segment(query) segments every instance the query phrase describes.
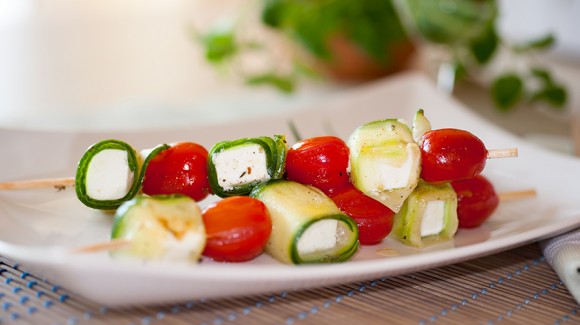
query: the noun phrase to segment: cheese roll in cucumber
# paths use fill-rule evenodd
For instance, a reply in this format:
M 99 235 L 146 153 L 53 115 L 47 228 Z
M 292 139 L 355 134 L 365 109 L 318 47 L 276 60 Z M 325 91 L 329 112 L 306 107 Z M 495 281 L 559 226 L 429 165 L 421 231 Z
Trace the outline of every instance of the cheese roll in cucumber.
M 213 193 L 221 197 L 249 194 L 256 185 L 274 179 L 283 178 L 287 148 L 286 142 L 283 136 L 275 136 L 274 138 L 266 137 L 246 138 L 230 141 L 225 141 L 215 144 L 209 152 L 208 163 L 208 175 L 211 189 Z
M 410 129 L 402 120 L 388 119 L 368 123 L 357 128 L 349 138 L 347 143 L 350 150 L 350 174 L 352 183 L 363 193 L 377 200 L 396 213 L 403 203 L 417 185 L 420 173 L 421 152 L 419 146 L 415 143 Z
M 259 185 L 251 192 L 251 196 L 260 200 L 265 204 L 272 219 L 272 233 L 264 251 L 281 262 L 291 264 L 324 263 L 341 262 L 350 259 L 357 251 L 359 246 L 357 225 L 352 219 L 340 211 L 333 201 L 320 190 L 314 187 L 287 180 L 278 180 Z
M 77 197 L 84 204 L 92 208 L 108 210 L 115 209 L 124 202 L 134 197 L 140 188 L 139 163 L 135 150 L 131 146 L 124 142 L 119 140 L 110 139 L 101 141 L 91 146 L 82 157 L 77 167 L 75 185 Z
M 419 248 L 440 242 L 452 239 L 458 228 L 457 203 L 457 196 L 450 184 L 434 185 L 428 183 L 421 180 L 417 187 L 404 203 L 402 208 L 395 216 L 395 220 L 392 233 L 395 238 L 408 245 Z
M 150 196 L 140 195 L 120 206 L 116 213 L 111 235 L 111 239 L 123 239 L 129 241 L 128 247 L 114 251 L 113 256 L 129 256 L 145 260 L 163 260 L 197 262 L 205 248 L 206 236 L 200 209 L 194 200 L 184 195 L 176 195 L 158 195 Z

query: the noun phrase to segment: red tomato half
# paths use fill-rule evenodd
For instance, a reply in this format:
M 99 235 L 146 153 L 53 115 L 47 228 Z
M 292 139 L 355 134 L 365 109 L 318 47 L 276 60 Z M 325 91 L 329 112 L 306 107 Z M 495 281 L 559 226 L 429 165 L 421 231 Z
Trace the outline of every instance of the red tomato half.
M 359 240 L 362 245 L 371 245 L 380 243 L 391 231 L 393 226 L 393 220 L 394 212 L 378 201 L 364 194 L 351 184 L 343 189 L 334 193 L 330 196 L 340 210 L 351 217 L 356 222 L 359 229 Z
M 487 156 L 487 150 L 481 140 L 470 132 L 456 129 L 440 129 L 430 131 L 424 134 L 419 141 L 419 145 L 421 149 L 421 178 L 430 183 L 440 183 L 471 178 L 482 172 L 486 164 Z
M 287 151 L 286 163 L 287 179 L 314 186 L 318 188 L 328 195 L 334 191 L 346 187 L 350 182 L 347 170 L 349 158 L 349 150 L 344 141 L 337 137 L 329 136 L 321 136 L 308 139 L 298 142 Z
M 203 219 L 207 235 L 207 242 L 203 255 L 212 258 L 217 261 L 234 262 L 241 262 L 250 260 L 261 254 L 269 239 L 272 229 L 272 222 L 266 206 L 260 201 L 251 197 L 241 196 L 229 197 L 217 202 L 205 209 L 203 213 Z
M 499 199 L 491 182 L 481 175 L 472 178 L 460 181 L 451 182 L 451 184 L 457 194 L 458 202 L 458 206 L 457 210 L 460 228 L 473 228 L 479 226 L 491 216 L 499 204 Z
M 178 193 L 186 195 L 197 201 L 203 200 L 210 192 L 207 168 L 208 151 L 201 145 L 189 142 L 183 142 L 174 145 L 155 156 L 148 164 L 143 182 L 143 192 L 148 195 L 163 194 L 176 194 Z

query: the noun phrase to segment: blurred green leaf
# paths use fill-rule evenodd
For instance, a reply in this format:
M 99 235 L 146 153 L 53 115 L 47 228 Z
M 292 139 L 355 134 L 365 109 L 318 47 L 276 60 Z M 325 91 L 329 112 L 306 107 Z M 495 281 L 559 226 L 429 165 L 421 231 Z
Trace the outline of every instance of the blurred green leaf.
M 246 78 L 246 84 L 256 86 L 266 85 L 271 86 L 283 92 L 288 93 L 292 93 L 295 88 L 295 83 L 294 79 L 290 76 L 279 75 L 274 73 L 266 73 L 262 74 L 254 75 Z
M 264 0 L 264 5 L 261 12 L 261 18 L 262 22 L 271 27 L 277 28 L 281 26 L 282 21 L 284 13 L 286 9 L 286 5 L 284 0 Z
M 201 36 L 201 41 L 205 48 L 205 55 L 207 60 L 212 63 L 222 63 L 235 56 L 238 51 L 238 47 L 236 43 L 235 35 L 233 29 L 216 28 Z
M 531 98 L 531 102 L 545 102 L 556 108 L 563 108 L 567 100 L 568 95 L 566 90 L 564 87 L 555 85 L 550 85 L 534 93 Z
M 517 102 L 521 99 L 523 92 L 523 83 L 520 77 L 514 74 L 505 74 L 500 76 L 494 80 L 491 86 L 491 95 L 496 105 L 499 109 L 503 111 L 507 111 L 517 104 Z
M 549 71 L 545 69 L 536 67 L 531 69 L 532 76 L 533 76 L 539 79 L 545 84 L 553 84 L 553 80 L 551 75 Z
M 488 62 L 493 56 L 497 48 L 499 42 L 497 34 L 494 27 L 491 23 L 486 30 L 481 36 L 473 41 L 470 45 L 470 50 L 472 54 L 476 60 L 479 64 L 484 64 Z
M 461 81 L 462 80 L 466 78 L 468 73 L 466 66 L 460 61 L 459 60 L 455 60 L 454 62 L 455 76 L 455 82 Z
M 547 35 L 543 37 L 514 47 L 514 50 L 518 52 L 522 52 L 532 50 L 536 50 L 545 49 L 550 47 L 555 43 L 555 39 L 554 35 L 550 34 Z

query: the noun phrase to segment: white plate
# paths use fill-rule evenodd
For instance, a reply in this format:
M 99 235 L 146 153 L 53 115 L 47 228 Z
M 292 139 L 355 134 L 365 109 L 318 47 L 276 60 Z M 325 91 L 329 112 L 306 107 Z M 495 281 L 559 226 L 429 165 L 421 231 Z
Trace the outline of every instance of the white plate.
M 112 216 L 89 209 L 78 203 L 72 189 L 59 192 L 53 189 L 0 193 L 0 254 L 16 260 L 32 270 L 85 297 L 110 306 L 177 301 L 188 299 L 232 296 L 272 291 L 301 289 L 401 274 L 448 264 L 491 254 L 570 230 L 580 225 L 580 205 L 576 189 L 580 178 L 580 161 L 575 159 L 536 147 L 482 120 L 456 102 L 437 93 L 429 81 L 419 75 L 408 74 L 356 89 L 315 107 L 298 108 L 291 113 L 225 125 L 217 125 L 193 129 L 122 133 L 38 132 L 11 130 L 0 130 L 2 180 L 73 175 L 77 161 L 89 145 L 104 138 L 121 138 L 140 150 L 160 143 L 186 140 L 198 142 L 208 147 L 220 140 L 260 135 L 287 134 L 292 141 L 287 121 L 291 119 L 298 127 L 303 137 L 333 134 L 346 138 L 357 126 L 373 120 L 395 117 L 411 120 L 417 108 L 423 108 L 435 128 L 454 127 L 469 130 L 480 137 L 489 148 L 518 147 L 520 158 L 488 160 L 485 173 L 494 183 L 498 192 L 534 188 L 539 192 L 537 198 L 503 203 L 491 219 L 478 229 L 458 232 L 454 241 L 422 250 L 407 248 L 389 239 L 379 245 L 363 247 L 353 260 L 342 264 L 305 266 L 290 266 L 279 264 L 266 255 L 244 264 L 203 263 L 199 265 L 166 264 L 154 263 L 143 264 L 112 260 L 104 253 L 82 255 L 69 253 L 71 248 L 108 239 Z M 375 253 L 381 248 L 390 248 L 398 252 L 399 256 L 385 257 Z

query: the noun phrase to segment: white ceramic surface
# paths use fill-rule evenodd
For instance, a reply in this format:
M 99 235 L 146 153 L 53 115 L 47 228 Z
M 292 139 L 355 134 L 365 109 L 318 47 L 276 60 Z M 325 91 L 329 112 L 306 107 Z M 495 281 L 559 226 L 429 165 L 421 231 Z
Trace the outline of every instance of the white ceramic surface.
M 454 101 L 437 93 L 432 84 L 420 75 L 407 74 L 352 90 L 316 107 L 302 107 L 286 113 L 222 125 L 216 124 L 201 128 L 126 132 L 40 132 L 0 129 L 0 161 L 1 181 L 31 178 L 73 175 L 77 161 L 89 145 L 104 138 L 119 138 L 139 149 L 150 147 L 162 142 L 195 141 L 208 147 L 220 140 L 259 135 L 286 134 L 293 141 L 288 125 L 289 119 L 295 123 L 303 137 L 332 134 L 345 138 L 359 125 L 373 120 L 396 117 L 411 121 L 417 108 L 423 108 L 434 128 L 453 127 L 469 130 L 480 137 L 489 148 L 518 147 L 519 158 L 489 160 L 484 173 L 494 183 L 498 192 L 534 188 L 539 192 L 536 198 L 503 203 L 491 219 L 478 229 L 459 231 L 454 241 L 421 250 L 407 248 L 389 239 L 379 245 L 363 247 L 353 260 L 342 264 L 305 266 L 289 266 L 280 264 L 265 255 L 243 264 L 224 264 L 204 262 L 199 265 L 140 263 L 110 259 L 106 253 L 88 254 L 72 254 L 71 248 L 108 239 L 112 216 L 85 207 L 77 201 L 73 190 L 57 191 L 53 189 L 0 192 L 0 253 L 72 291 L 103 304 L 112 306 L 179 301 L 188 299 L 221 297 L 309 288 L 395 275 L 431 268 L 487 255 L 552 236 L 580 226 L 580 196 L 576 190 L 580 175 L 580 160 L 540 148 L 497 128 Z M 385 257 L 375 253 L 384 247 L 398 251 L 399 256 Z

